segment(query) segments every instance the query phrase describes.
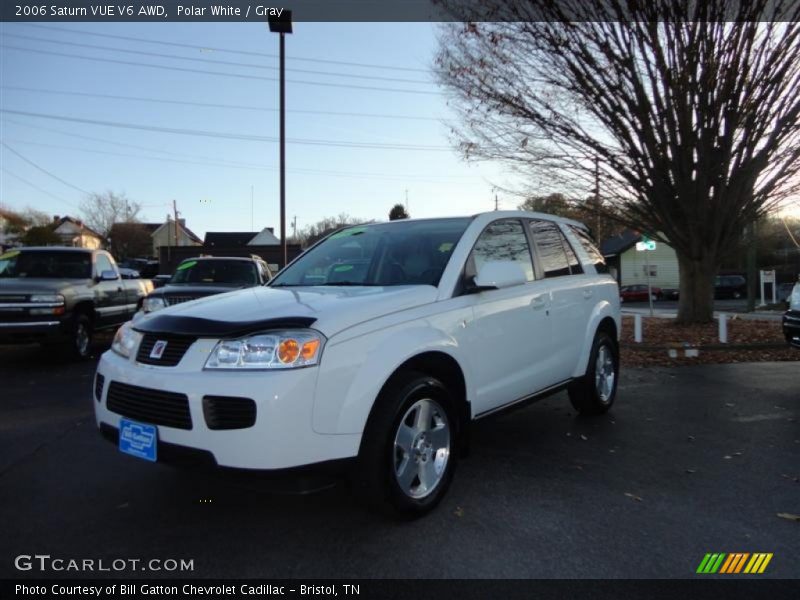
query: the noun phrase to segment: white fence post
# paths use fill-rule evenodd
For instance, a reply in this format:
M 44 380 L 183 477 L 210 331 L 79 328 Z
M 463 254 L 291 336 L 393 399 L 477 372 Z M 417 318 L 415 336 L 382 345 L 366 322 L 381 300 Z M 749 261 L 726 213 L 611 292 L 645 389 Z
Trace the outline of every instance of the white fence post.
M 634 339 L 636 343 L 642 343 L 642 318 L 640 314 L 634 314 Z
M 728 343 L 727 319 L 727 315 L 724 313 L 720 313 L 718 317 L 719 323 L 719 341 L 724 344 Z

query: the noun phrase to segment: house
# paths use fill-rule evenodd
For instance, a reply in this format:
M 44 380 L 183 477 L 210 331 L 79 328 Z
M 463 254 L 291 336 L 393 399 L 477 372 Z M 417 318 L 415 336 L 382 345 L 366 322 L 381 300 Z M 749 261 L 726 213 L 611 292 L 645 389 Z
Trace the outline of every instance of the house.
M 67 246 L 91 249 L 98 249 L 103 245 L 104 237 L 99 233 L 90 228 L 80 220 L 69 216 L 65 216 L 61 217 L 57 215 L 53 218 L 52 228 L 55 234 L 59 236 L 63 245 Z
M 176 222 L 168 217 L 164 223 L 158 225 L 153 228 L 155 224 L 145 224 L 146 227 L 153 229 L 151 234 L 153 252 L 153 256 L 159 256 L 159 250 L 161 247 L 188 246 L 199 246 L 204 243 L 196 234 L 186 227 L 185 219 L 181 218 Z
M 641 233 L 631 230 L 626 230 L 622 234 L 606 239 L 601 245 L 600 249 L 607 262 L 610 272 L 615 275 L 620 286 L 648 283 L 648 270 L 650 276 L 649 281 L 651 285 L 663 288 L 679 288 L 679 270 L 677 256 L 673 248 L 661 242 L 656 242 L 656 250 L 636 250 L 636 244 L 644 238 Z
M 273 228 L 268 227 L 259 232 L 206 232 L 203 246 L 208 249 L 219 248 L 242 248 L 248 246 L 266 246 L 279 245 L 280 241 L 273 233 Z

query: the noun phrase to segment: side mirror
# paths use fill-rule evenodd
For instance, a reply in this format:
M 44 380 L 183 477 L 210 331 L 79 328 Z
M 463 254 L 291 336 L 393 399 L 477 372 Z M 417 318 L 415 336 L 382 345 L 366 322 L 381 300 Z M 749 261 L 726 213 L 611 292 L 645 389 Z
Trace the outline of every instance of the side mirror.
M 99 280 L 104 281 L 115 281 L 119 279 L 119 277 L 115 271 L 111 270 L 103 270 L 100 275 Z
M 482 265 L 474 279 L 473 287 L 468 291 L 473 292 L 477 292 L 494 289 L 502 289 L 526 283 L 527 279 L 523 270 L 517 262 L 508 260 L 510 261 L 490 261 Z

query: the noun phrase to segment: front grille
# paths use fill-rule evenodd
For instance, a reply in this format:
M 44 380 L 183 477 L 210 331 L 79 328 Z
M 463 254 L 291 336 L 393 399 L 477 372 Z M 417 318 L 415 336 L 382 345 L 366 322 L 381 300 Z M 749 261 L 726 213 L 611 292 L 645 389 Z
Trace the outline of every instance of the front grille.
M 187 302 L 197 299 L 197 297 L 189 296 L 173 296 L 167 295 L 165 297 L 168 305 L 170 306 Z
M 103 375 L 97 373 L 95 377 L 94 388 L 95 399 L 100 402 L 102 398 L 102 391 L 103 393 L 105 379 Z
M 109 385 L 106 404 L 109 410 L 126 417 L 149 424 L 160 425 L 187 430 L 192 430 L 192 424 L 187 395 L 140 387 L 113 381 Z
M 24 295 L 0 295 L 0 304 L 9 303 L 21 303 L 28 302 L 28 296 Z
M 241 429 L 251 427 L 255 424 L 256 416 L 256 404 L 252 399 L 236 397 L 207 396 L 203 397 L 203 411 L 207 426 L 212 430 L 222 430 Z
M 179 363 L 190 346 L 196 341 L 196 337 L 167 334 L 153 334 L 147 333 L 143 338 L 138 351 L 136 360 L 140 363 L 151 365 L 170 367 L 175 366 Z M 160 358 L 154 358 L 150 356 L 157 341 L 167 342 Z

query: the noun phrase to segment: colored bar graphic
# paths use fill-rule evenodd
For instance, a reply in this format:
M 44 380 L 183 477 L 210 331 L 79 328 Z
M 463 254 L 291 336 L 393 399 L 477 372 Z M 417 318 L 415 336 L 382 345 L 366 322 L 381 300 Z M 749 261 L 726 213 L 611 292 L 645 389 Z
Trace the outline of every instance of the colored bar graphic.
M 697 568 L 696 573 L 701 574 L 737 574 L 741 573 L 750 574 L 759 574 L 764 573 L 773 556 L 773 553 L 707 553 Z

